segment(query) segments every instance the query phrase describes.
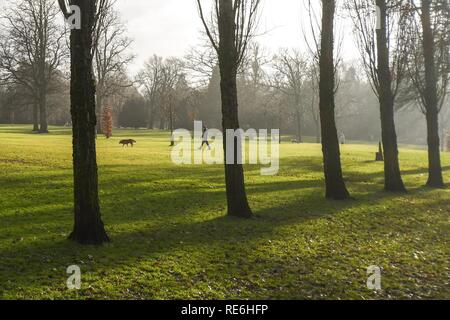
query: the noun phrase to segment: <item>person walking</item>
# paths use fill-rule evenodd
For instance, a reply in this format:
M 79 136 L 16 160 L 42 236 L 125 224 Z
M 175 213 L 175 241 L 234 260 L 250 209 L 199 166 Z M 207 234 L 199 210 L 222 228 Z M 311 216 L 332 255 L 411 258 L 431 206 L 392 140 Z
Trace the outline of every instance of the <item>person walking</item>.
M 202 144 L 199 150 L 202 150 L 203 146 L 206 144 L 208 148 L 208 150 L 211 150 L 211 148 L 208 141 L 208 128 L 204 125 L 203 124 L 202 133 Z

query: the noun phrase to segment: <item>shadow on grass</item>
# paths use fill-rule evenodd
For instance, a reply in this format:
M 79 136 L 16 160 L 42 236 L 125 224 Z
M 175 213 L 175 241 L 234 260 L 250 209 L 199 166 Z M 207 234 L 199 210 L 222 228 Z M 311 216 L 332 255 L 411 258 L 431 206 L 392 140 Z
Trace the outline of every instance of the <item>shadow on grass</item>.
M 181 215 L 190 216 L 195 216 L 199 208 L 206 208 L 210 211 L 221 214 L 225 211 L 225 193 L 223 183 L 223 169 L 221 165 L 201 168 L 194 166 L 175 167 L 170 165 L 154 170 L 153 166 L 143 165 L 134 166 L 126 172 L 122 171 L 124 166 L 116 165 L 105 165 L 100 168 L 102 178 L 100 182 L 101 197 L 101 206 L 104 213 L 113 212 L 103 216 L 108 225 L 137 222 L 157 217 L 161 219 L 176 218 Z M 72 197 L 71 176 L 69 172 L 66 174 L 49 175 L 44 179 L 35 181 L 31 185 L 28 177 L 14 178 L 0 177 L 0 183 L 8 186 L 8 192 L 21 197 L 25 203 L 30 201 L 29 205 L 17 208 L 17 203 L 3 204 L 2 211 L 8 213 L 2 216 L 3 225 L 24 228 L 34 236 L 32 229 L 35 224 L 45 225 L 49 221 L 59 218 L 59 223 L 71 214 L 71 201 Z M 266 182 L 253 181 L 247 184 L 247 189 L 250 199 L 255 195 L 270 193 L 278 194 L 299 191 L 299 200 L 304 204 L 308 203 L 307 198 L 311 197 L 319 203 L 323 201 L 323 179 L 302 179 L 297 180 Z M 309 174 L 313 172 L 322 173 L 314 158 L 307 158 L 300 161 L 288 163 L 288 166 L 299 168 Z M 352 182 L 373 180 L 374 178 L 383 179 L 383 171 L 373 173 L 350 173 L 346 178 L 351 188 L 356 184 Z M 371 193 L 376 192 L 375 196 L 388 197 L 395 197 L 399 195 L 382 191 L 382 186 L 377 184 L 373 187 L 357 185 L 354 189 L 358 201 L 364 199 L 359 194 L 369 188 Z M 45 197 L 33 197 L 26 201 L 30 194 L 28 187 L 40 192 L 39 185 L 45 186 Z M 53 206 L 60 208 L 69 209 L 64 214 L 56 215 L 41 210 L 41 208 L 50 208 Z M 246 168 L 247 176 L 255 175 L 259 168 L 254 166 Z M 426 172 L 426 169 L 404 170 L 405 175 Z M 301 194 L 300 191 L 308 189 L 308 194 Z M 178 179 L 175 184 L 172 179 Z M 14 213 L 8 215 L 13 209 Z M 302 172 L 297 173 L 300 177 Z M 407 189 L 414 191 L 411 187 Z
M 207 247 L 220 246 L 233 251 L 234 247 L 248 244 L 247 250 L 256 249 L 250 244 L 254 241 L 272 238 L 280 228 L 291 225 L 306 223 L 311 220 L 330 217 L 343 210 L 369 203 L 374 204 L 387 201 L 398 196 L 382 192 L 360 195 L 356 201 L 339 202 L 323 200 L 322 194 L 318 192 L 298 193 L 298 200 L 293 200 L 256 211 L 255 219 L 243 220 L 224 216 L 224 210 L 214 211 L 214 208 L 225 208 L 224 192 L 215 190 L 208 192 L 206 197 L 202 188 L 186 189 L 182 186 L 178 189 L 173 190 L 178 198 L 186 199 L 183 203 L 174 201 L 175 195 L 170 192 L 159 194 L 147 193 L 125 200 L 117 194 L 103 201 L 104 220 L 113 241 L 112 244 L 99 247 L 82 247 L 65 239 L 72 225 L 70 212 L 63 212 L 59 209 L 36 213 L 33 218 L 16 216 L 10 220 L 7 227 L 2 226 L 0 278 L 4 281 L 9 278 L 14 280 L 14 286 L 24 288 L 30 285 L 30 279 L 41 279 L 55 268 L 59 270 L 73 264 L 77 264 L 91 254 L 95 255 L 100 262 L 89 267 L 91 272 L 106 268 L 114 269 L 124 265 L 131 265 L 142 258 L 151 259 L 174 250 L 191 250 L 197 247 Z M 252 193 L 260 193 L 307 189 L 314 185 L 315 181 L 300 181 L 295 189 L 292 181 L 250 185 Z M 210 214 L 198 213 L 200 207 Z M 154 211 L 156 202 L 161 205 Z
M 347 202 L 325 201 L 323 197 L 323 180 L 321 176 L 322 168 L 314 157 L 300 158 L 284 161 L 282 171 L 295 169 L 295 176 L 290 176 L 288 181 L 275 177 L 269 182 L 261 182 L 256 166 L 246 167 L 247 179 L 252 181 L 247 186 L 250 203 L 256 208 L 254 219 L 244 220 L 225 217 L 225 197 L 222 166 L 204 167 L 185 166 L 185 167 L 140 165 L 125 171 L 121 165 L 105 165 L 100 167 L 101 189 L 101 204 L 106 227 L 113 241 L 110 245 L 99 247 L 82 247 L 65 239 L 72 228 L 71 187 L 64 190 L 71 182 L 71 174 L 52 175 L 47 178 L 54 182 L 54 190 L 45 190 L 46 197 L 26 209 L 27 215 L 21 214 L 20 209 L 10 204 L 2 209 L 7 212 L 17 208 L 16 213 L 1 217 L 0 238 L 0 284 L 13 278 L 15 287 L 31 287 L 30 281 L 43 281 L 54 268 L 64 273 L 66 267 L 86 259 L 90 255 L 95 255 L 99 262 L 90 266 L 90 271 L 95 272 L 107 268 L 114 269 L 133 264 L 142 259 L 156 259 L 160 256 L 178 250 L 191 251 L 199 247 L 211 248 L 215 246 L 223 247 L 225 251 L 231 252 L 246 245 L 246 252 L 256 248 L 254 242 L 273 238 L 280 229 L 291 225 L 306 224 L 315 219 L 332 219 L 334 215 L 344 210 L 369 204 L 374 205 L 385 203 L 404 196 L 383 192 L 381 183 L 369 185 L 348 183 L 357 200 Z M 20 178 L 8 188 L 10 192 L 25 196 L 29 190 L 41 184 L 28 184 L 26 178 Z M 383 172 L 371 172 L 367 173 L 349 172 L 346 178 L 350 181 L 368 181 L 376 178 L 383 179 Z M 427 172 L 427 169 L 415 169 L 402 172 L 407 175 Z M 301 178 L 302 174 L 317 174 L 317 178 Z M 426 189 L 410 188 L 410 195 Z M 429 202 L 423 208 L 429 208 L 433 204 Z M 227 258 L 223 256 L 218 256 L 219 261 Z M 273 199 L 272 205 L 267 201 Z

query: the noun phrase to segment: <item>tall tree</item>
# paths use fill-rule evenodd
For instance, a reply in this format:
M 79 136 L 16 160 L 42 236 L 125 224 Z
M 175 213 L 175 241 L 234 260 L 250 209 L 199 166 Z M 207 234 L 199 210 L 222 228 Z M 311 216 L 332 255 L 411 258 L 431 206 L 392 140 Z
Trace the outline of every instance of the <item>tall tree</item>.
M 98 177 L 96 157 L 96 145 L 95 141 L 96 129 L 95 84 L 93 72 L 93 32 L 95 28 L 97 13 L 103 9 L 104 0 L 70 0 L 70 5 L 78 6 L 81 12 L 81 29 L 71 29 L 70 43 L 71 63 L 71 110 L 73 133 L 73 160 L 74 182 L 74 228 L 69 238 L 82 244 L 100 244 L 109 240 L 101 218 L 98 191 Z M 60 7 L 67 18 L 71 16 L 71 11 L 67 8 L 65 0 L 59 0 Z
M 221 80 L 222 120 L 224 154 L 227 154 L 227 143 L 226 130 L 230 129 L 235 130 L 239 129 L 237 82 L 237 74 L 249 43 L 254 33 L 258 20 L 258 12 L 261 0 L 213 0 L 214 19 L 208 23 L 203 12 L 201 0 L 197 0 L 199 13 L 207 34 L 218 56 Z M 252 212 L 248 203 L 245 187 L 243 167 L 239 158 L 240 139 L 233 140 L 234 154 L 233 164 L 225 163 L 225 175 L 228 215 L 247 218 L 252 216 Z
M 281 50 L 274 60 L 275 61 L 274 66 L 275 70 L 280 74 L 279 78 L 283 80 L 282 85 L 279 89 L 291 97 L 297 126 L 298 141 L 302 142 L 303 121 L 306 110 L 306 104 L 303 100 L 305 93 L 307 70 L 308 72 L 308 61 L 299 51 L 294 49 L 295 50 Z
M 153 55 L 145 64 L 143 70 L 138 73 L 136 82 L 139 83 L 143 90 L 143 93 L 146 100 L 148 109 L 147 116 L 147 129 L 153 129 L 155 120 L 157 104 L 159 96 L 161 85 L 162 74 L 163 64 L 163 59 L 157 55 Z
M 315 128 L 316 143 L 321 143 L 320 122 L 320 113 L 319 106 L 317 102 L 319 100 L 318 95 L 319 97 L 319 88 L 318 84 L 319 82 L 318 67 L 314 60 L 309 64 L 308 71 L 308 79 L 309 83 L 307 87 L 309 91 L 309 98 L 308 107 L 311 118 L 314 122 Z
M 439 125 L 438 116 L 439 112 L 438 105 L 438 98 L 437 79 L 435 61 L 435 43 L 432 26 L 431 13 L 431 0 L 422 0 L 421 20 L 422 24 L 422 41 L 425 73 L 424 102 L 426 111 L 428 150 L 429 170 L 429 175 L 427 185 L 431 187 L 444 187 L 440 155 Z
M 177 86 L 184 77 L 182 73 L 182 63 L 179 59 L 173 58 L 169 58 L 164 61 L 163 66 L 161 70 L 161 82 L 159 95 L 160 99 L 160 108 L 161 117 L 167 118 L 168 126 L 171 132 L 171 146 L 174 146 L 175 143 L 173 137 L 173 133 L 175 129 L 176 105 L 177 95 Z
M 94 33 L 94 69 L 97 82 L 96 91 L 96 98 L 97 118 L 100 120 L 106 100 L 122 88 L 131 86 L 132 83 L 123 82 L 127 67 L 134 58 L 134 56 L 126 52 L 133 41 L 126 35 L 126 27 L 122 22 L 115 8 L 117 0 L 105 0 L 102 11 L 97 16 L 96 27 Z M 102 128 L 101 121 L 98 121 L 97 132 L 101 134 Z
M 450 13 L 450 4 L 444 0 L 422 0 L 419 7 L 414 0 L 410 0 L 410 10 L 414 13 L 415 23 L 410 30 L 412 37 L 415 41 L 409 50 L 410 58 L 408 69 L 412 85 L 416 94 L 413 98 L 418 101 L 425 116 L 427 125 L 428 159 L 428 174 L 427 186 L 434 187 L 444 187 L 440 154 L 439 121 L 439 113 L 442 109 L 449 90 L 450 64 L 450 26 L 448 20 Z
M 394 101 L 395 97 L 391 86 L 392 78 L 388 45 L 388 10 L 386 0 L 375 0 L 379 11 L 379 25 L 376 32 L 377 36 L 378 67 L 377 69 L 378 85 L 378 92 L 380 107 L 384 161 L 385 189 L 389 191 L 394 191 L 405 192 L 406 190 L 402 181 L 399 163 L 398 154 L 397 136 L 395 127 L 394 112 Z M 400 59 L 405 59 L 405 55 Z M 404 65 L 404 63 L 399 63 L 399 65 Z M 397 77 L 401 76 L 397 72 Z
M 176 108 L 178 97 L 177 86 L 184 77 L 183 68 L 183 63 L 180 59 L 174 58 L 163 59 L 155 55 L 146 62 L 143 70 L 138 74 L 136 82 L 140 84 L 148 107 L 148 129 L 152 129 L 155 117 L 157 106 L 159 106 L 159 114 L 165 128 L 167 123 L 169 128 L 173 134 L 175 124 Z M 173 139 L 171 139 L 171 145 L 174 144 Z
M 322 21 L 321 34 L 320 57 L 320 82 L 319 86 L 320 94 L 320 113 L 321 125 L 322 145 L 326 190 L 326 197 L 331 199 L 340 200 L 350 199 L 350 195 L 346 187 L 343 177 L 340 156 L 340 149 L 335 119 L 335 74 L 334 51 L 334 21 L 336 6 L 335 0 L 322 0 Z
M 59 24 L 57 20 L 58 14 L 58 9 L 53 0 L 21 0 L 16 4 L 12 5 L 1 17 L 2 23 L 1 27 L 5 29 L 6 36 L 4 40 L 0 42 L 0 67 L 3 71 L 3 81 L 19 85 L 26 89 L 34 99 L 33 108 L 33 130 L 42 133 L 48 133 L 47 114 L 47 98 L 51 82 L 58 74 L 58 69 L 62 65 L 67 54 L 64 43 L 65 31 Z
M 402 181 L 399 163 L 397 137 L 394 118 L 395 101 L 405 77 L 407 56 L 406 51 L 410 43 L 406 30 L 408 22 L 408 14 L 404 14 L 399 0 L 376 0 L 375 4 L 377 9 L 375 15 L 373 0 L 352 0 L 345 4 L 352 19 L 355 31 L 355 36 L 361 53 L 362 63 L 373 90 L 379 100 L 382 138 L 384 153 L 385 190 L 397 192 L 405 192 L 406 190 Z

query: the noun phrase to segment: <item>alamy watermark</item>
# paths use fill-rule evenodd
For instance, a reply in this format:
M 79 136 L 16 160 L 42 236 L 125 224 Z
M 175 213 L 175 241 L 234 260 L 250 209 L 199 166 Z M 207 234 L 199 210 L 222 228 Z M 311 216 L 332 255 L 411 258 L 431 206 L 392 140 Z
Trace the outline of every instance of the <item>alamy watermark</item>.
M 260 171 L 261 175 L 276 175 L 279 170 L 279 145 L 280 139 L 279 130 L 276 129 L 270 130 L 270 135 L 267 129 L 249 129 L 245 131 L 242 129 L 227 129 L 225 133 L 217 129 L 206 129 L 201 121 L 195 121 L 193 137 L 189 130 L 183 129 L 178 129 L 173 132 L 173 140 L 175 144 L 171 154 L 172 162 L 178 165 L 187 164 L 193 164 L 198 165 L 207 164 L 211 165 L 224 163 L 228 165 L 239 164 L 259 164 L 268 167 L 263 167 Z M 224 149 L 222 141 L 224 136 L 226 140 L 226 144 Z M 205 144 L 209 147 L 204 153 L 203 148 Z M 246 151 L 248 145 L 248 154 Z
M 81 288 L 81 270 L 79 266 L 75 265 L 72 265 L 67 268 L 67 273 L 69 276 L 67 279 L 66 284 L 68 289 L 71 290 L 80 290 Z
M 74 30 L 80 30 L 81 28 L 81 10 L 79 6 L 75 5 L 70 5 L 69 8 L 69 12 L 70 12 L 69 16 L 65 19 L 69 29 Z
M 367 268 L 367 274 L 368 276 L 366 284 L 368 289 L 372 291 L 381 291 L 382 289 L 381 283 L 382 275 L 382 268 L 376 265 L 372 265 Z M 69 276 L 66 281 L 67 288 L 70 290 L 81 290 L 81 268 L 77 265 L 72 265 L 68 267 L 66 272 Z
M 367 280 L 367 288 L 370 290 L 376 291 L 380 291 L 382 290 L 381 283 L 381 273 L 382 269 L 378 266 L 372 265 L 367 268 L 367 275 L 369 275 L 368 279 Z

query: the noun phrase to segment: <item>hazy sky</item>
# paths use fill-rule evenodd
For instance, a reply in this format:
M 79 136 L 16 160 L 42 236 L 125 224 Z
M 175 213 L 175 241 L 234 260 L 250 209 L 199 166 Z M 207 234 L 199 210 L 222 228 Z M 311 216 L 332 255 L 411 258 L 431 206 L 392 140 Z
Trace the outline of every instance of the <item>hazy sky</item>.
M 196 0 L 117 0 L 117 8 L 128 28 L 128 34 L 134 41 L 131 50 L 137 57 L 130 69 L 130 73 L 134 74 L 142 67 L 145 60 L 154 54 L 166 57 L 171 56 L 183 57 L 189 48 L 200 43 L 201 33 L 204 29 L 198 16 Z M 304 39 L 302 33 L 302 24 L 308 23 L 307 17 L 302 0 L 262 0 L 261 19 L 259 29 L 260 36 L 256 40 L 270 51 L 275 52 L 280 48 L 304 48 Z M 345 43 L 344 60 L 357 59 L 358 54 L 352 43 L 351 26 L 347 24 L 344 28 Z M 213 0 L 201 0 L 205 5 L 205 11 Z M 8 2 L 5 0 L 0 0 L 0 8 Z
M 129 35 L 134 39 L 133 50 L 138 57 L 130 69 L 133 73 L 140 68 L 145 60 L 153 54 L 164 56 L 183 56 L 189 48 L 199 43 L 200 33 L 203 28 L 197 13 L 196 0 L 118 0 L 118 6 L 124 21 L 128 24 Z M 305 18 L 305 11 L 301 0 L 263 0 L 260 30 L 261 35 L 257 40 L 270 50 L 275 51 L 281 47 L 303 47 L 302 22 Z M 345 54 L 351 58 L 355 57 L 355 52 L 348 43 Z M 351 40 L 351 33 L 349 29 L 347 40 Z M 202 0 L 206 5 L 212 1 Z

